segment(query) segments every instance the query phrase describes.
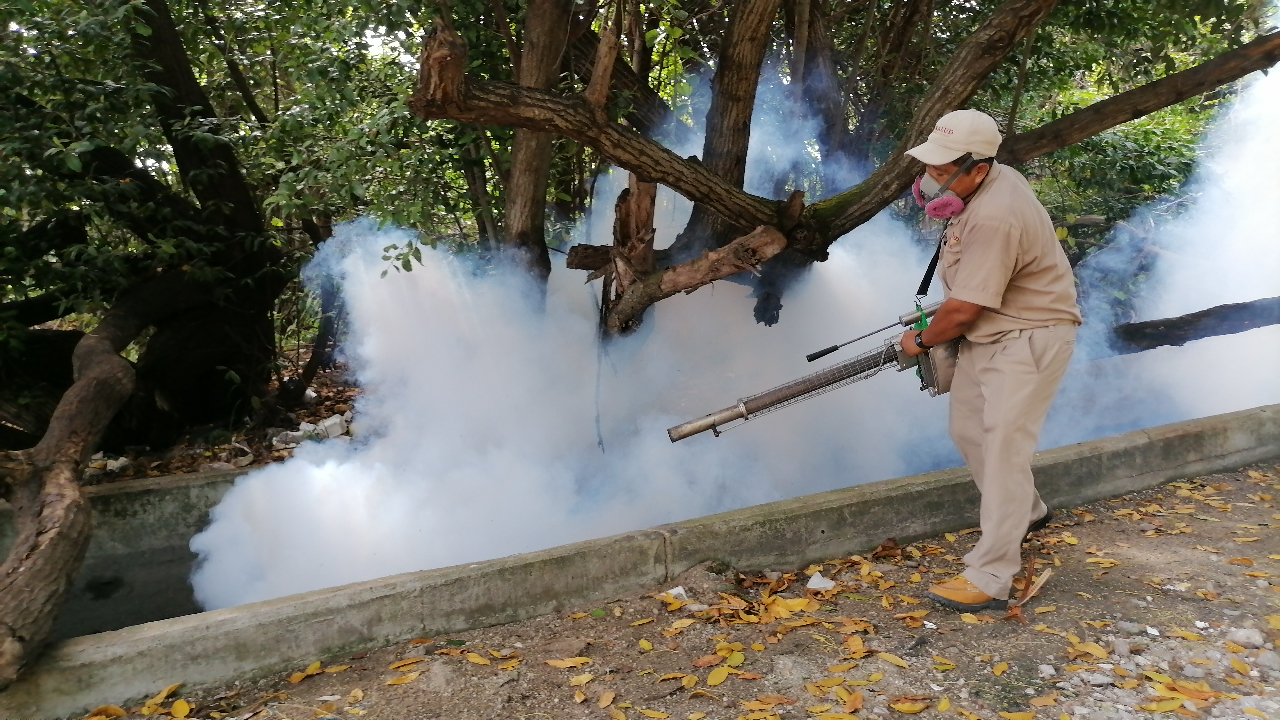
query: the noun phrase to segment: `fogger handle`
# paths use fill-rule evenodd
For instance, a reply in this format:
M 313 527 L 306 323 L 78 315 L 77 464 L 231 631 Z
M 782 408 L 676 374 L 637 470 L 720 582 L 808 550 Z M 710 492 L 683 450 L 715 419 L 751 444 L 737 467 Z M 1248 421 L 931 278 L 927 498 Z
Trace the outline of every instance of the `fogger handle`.
M 835 352 L 840 349 L 841 345 L 834 345 L 827 348 L 806 355 L 806 359 L 808 362 L 812 362 L 818 359 Z
M 920 320 L 920 311 L 913 310 L 899 316 L 899 322 L 904 327 L 910 327 Z M 926 318 L 932 318 L 943 303 L 939 301 L 923 307 L 922 310 Z

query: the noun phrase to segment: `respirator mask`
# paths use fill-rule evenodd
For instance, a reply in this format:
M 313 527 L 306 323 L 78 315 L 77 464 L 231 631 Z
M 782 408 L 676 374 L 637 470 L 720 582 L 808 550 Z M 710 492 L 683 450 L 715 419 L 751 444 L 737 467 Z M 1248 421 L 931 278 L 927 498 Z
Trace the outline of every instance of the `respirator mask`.
M 976 158 L 970 157 L 942 185 L 927 173 L 918 176 L 912 186 L 913 195 L 918 205 L 924 208 L 927 216 L 941 220 L 953 219 L 965 209 L 965 203 L 957 194 L 949 190 L 953 182 L 976 165 Z

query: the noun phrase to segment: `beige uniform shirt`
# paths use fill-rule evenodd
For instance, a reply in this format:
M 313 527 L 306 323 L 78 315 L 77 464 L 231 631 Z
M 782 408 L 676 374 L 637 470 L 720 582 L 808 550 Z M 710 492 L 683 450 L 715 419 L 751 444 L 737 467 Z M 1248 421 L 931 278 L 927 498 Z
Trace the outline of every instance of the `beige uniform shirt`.
M 1073 273 L 1058 240 L 1051 220 L 1025 178 L 1013 168 L 995 164 L 962 213 L 951 220 L 945 233 L 940 272 L 946 296 L 987 307 L 965 334 L 969 341 L 981 343 L 998 342 L 1014 331 L 1068 323 L 1081 324 Z

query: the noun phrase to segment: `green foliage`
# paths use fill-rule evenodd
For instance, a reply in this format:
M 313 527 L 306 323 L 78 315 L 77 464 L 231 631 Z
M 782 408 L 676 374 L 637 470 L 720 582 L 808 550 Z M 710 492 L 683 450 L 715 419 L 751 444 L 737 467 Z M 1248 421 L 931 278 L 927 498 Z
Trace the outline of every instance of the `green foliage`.
M 186 128 L 205 142 L 230 142 L 266 219 L 263 237 L 284 250 L 288 273 L 307 259 L 317 238 L 307 231 L 365 214 L 418 231 L 420 241 L 386 251 L 388 269 L 409 270 L 423 243 L 470 251 L 483 239 L 478 197 L 464 170 L 475 171 L 499 227 L 512 131 L 416 120 L 406 106 L 416 78 L 417 49 L 441 6 L 424 0 L 302 0 L 285 4 L 260 0 L 171 0 L 170 6 L 194 73 L 219 120 Z M 104 152 L 118 152 L 176 199 L 195 204 L 157 117 L 146 67 L 133 50 L 135 41 L 150 34 L 141 0 L 14 0 L 0 7 L 0 93 L 32 104 L 0 104 L 0 302 L 57 291 L 68 307 L 95 313 L 130 284 L 161 269 L 186 268 L 213 278 L 223 271 L 210 261 L 223 229 L 205 227 L 137 181 L 93 173 Z M 1258 32 L 1265 7 L 1261 0 L 1069 0 L 1060 4 L 1038 33 L 994 73 L 971 104 L 1007 122 L 1016 95 L 1020 110 L 1012 125 L 1024 131 L 1108 95 L 1190 66 L 1246 41 Z M 837 0 L 821 7 L 838 18 L 830 25 L 838 79 L 849 92 L 848 119 L 864 160 L 875 163 L 898 143 L 917 102 L 962 40 L 998 5 L 998 1 L 933 3 L 927 30 L 913 29 L 897 57 L 891 51 L 897 0 Z M 1100 135 L 1034 163 L 1029 171 L 1059 220 L 1090 213 L 1118 219 L 1142 203 L 1176 190 L 1189 171 L 1214 102 L 1194 100 Z M 699 125 L 708 105 L 708 86 L 733 5 L 702 0 L 661 0 L 643 4 L 641 20 L 651 86 L 688 122 Z M 503 34 L 519 42 L 526 2 L 502 0 L 508 26 L 500 28 L 492 0 L 457 0 L 447 5 L 454 24 L 469 44 L 469 77 L 511 81 L 512 65 Z M 595 199 L 593 179 L 605 165 L 598 154 L 571 141 L 557 142 L 549 193 L 549 243 L 558 244 Z M 771 53 L 784 60 L 790 47 L 784 22 L 778 22 Z M 796 186 L 818 187 L 821 165 L 801 169 Z M 586 80 L 565 71 L 557 90 L 580 91 Z M 242 71 L 253 101 L 243 96 L 230 71 L 233 64 Z M 84 229 L 76 234 L 44 232 L 54 222 Z M 0 342 L 13 337 L 0 316 Z M 633 56 L 630 36 L 624 39 L 623 59 Z M 268 122 L 255 120 L 250 104 L 258 105 Z

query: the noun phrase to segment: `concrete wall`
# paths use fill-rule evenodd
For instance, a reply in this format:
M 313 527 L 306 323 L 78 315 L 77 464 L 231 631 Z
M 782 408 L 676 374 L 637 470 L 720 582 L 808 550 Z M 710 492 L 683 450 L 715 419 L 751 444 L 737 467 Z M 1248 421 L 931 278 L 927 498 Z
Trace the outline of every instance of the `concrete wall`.
M 56 645 L 0 697 L 0 717 L 44 718 L 75 714 L 106 702 L 122 703 L 149 695 L 175 681 L 196 688 L 284 670 L 324 657 L 420 636 L 431 636 L 518 620 L 612 597 L 667 581 L 702 561 L 719 559 L 742 569 L 792 567 L 868 550 L 890 535 L 904 542 L 977 524 L 978 497 L 966 471 L 948 470 L 848 488 L 477 564 L 407 574 L 75 638 Z M 1038 456 L 1034 472 L 1045 499 L 1053 506 L 1070 506 L 1150 487 L 1168 480 L 1230 469 L 1280 456 L 1280 406 L 1270 406 L 1146 430 L 1048 451 Z
M 245 469 L 136 480 L 87 487 L 85 491 L 92 510 L 93 534 L 84 562 L 56 622 L 53 635 L 54 641 L 200 612 L 188 580 L 196 558 L 189 548 L 189 540 L 207 524 L 209 513 Z M 6 505 L 0 513 L 0 551 L 7 553 L 12 543 L 14 530 L 10 510 Z

